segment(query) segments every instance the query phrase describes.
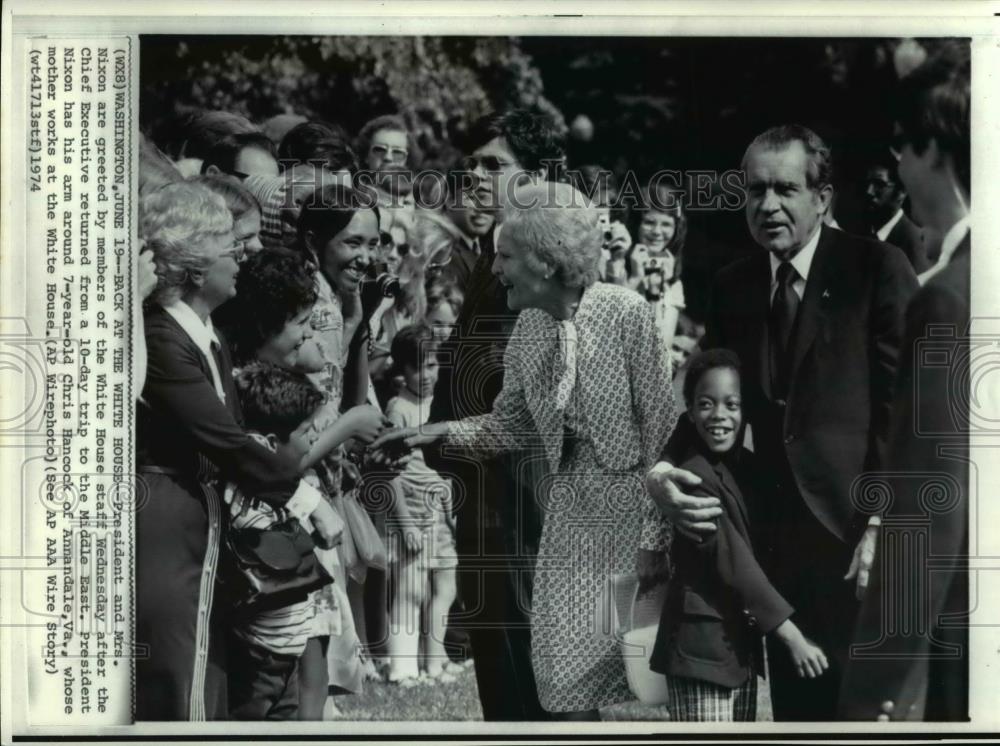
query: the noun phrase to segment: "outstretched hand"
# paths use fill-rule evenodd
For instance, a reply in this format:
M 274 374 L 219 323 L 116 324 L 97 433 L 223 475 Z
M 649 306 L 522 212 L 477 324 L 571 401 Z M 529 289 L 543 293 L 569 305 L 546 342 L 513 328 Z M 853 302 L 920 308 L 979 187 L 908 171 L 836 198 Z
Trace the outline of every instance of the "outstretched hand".
M 435 443 L 445 434 L 440 422 L 436 424 L 417 427 L 395 428 L 385 430 L 370 446 L 370 450 L 380 450 L 392 455 L 396 453 Z

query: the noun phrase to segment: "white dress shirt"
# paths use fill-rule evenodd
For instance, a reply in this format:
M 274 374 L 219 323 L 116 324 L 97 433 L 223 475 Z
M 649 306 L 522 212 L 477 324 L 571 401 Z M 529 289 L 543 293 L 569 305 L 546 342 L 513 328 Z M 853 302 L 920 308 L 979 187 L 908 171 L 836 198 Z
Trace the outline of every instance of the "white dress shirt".
M 881 241 L 885 242 L 893 229 L 903 217 L 904 211 L 900 208 L 895 214 L 894 216 L 875 232 L 875 236 Z
M 822 227 L 818 226 L 813 235 L 805 245 L 789 260 L 797 274 L 792 286 L 801 301 L 804 297 L 805 289 L 809 271 L 817 248 Z M 778 287 L 777 276 L 777 271 L 782 262 L 772 251 L 769 255 L 771 272 L 770 296 L 772 303 Z
M 221 345 L 215 331 L 209 316 L 204 323 L 187 303 L 177 300 L 167 305 L 163 305 L 164 309 L 178 324 L 199 349 L 206 358 L 208 362 L 216 392 L 222 402 L 226 402 L 226 396 L 212 348 L 212 344 Z
M 964 240 L 970 229 L 970 217 L 966 215 L 952 226 L 945 235 L 942 241 L 940 254 L 935 264 L 918 276 L 918 282 L 922 286 L 930 279 L 946 267 L 955 251 Z

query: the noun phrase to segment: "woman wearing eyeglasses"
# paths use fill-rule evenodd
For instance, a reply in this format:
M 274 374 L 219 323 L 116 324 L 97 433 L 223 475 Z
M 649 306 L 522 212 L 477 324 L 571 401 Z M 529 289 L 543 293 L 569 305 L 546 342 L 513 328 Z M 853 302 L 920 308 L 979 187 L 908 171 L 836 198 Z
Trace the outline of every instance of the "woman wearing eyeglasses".
M 415 149 L 415 145 L 404 120 L 397 115 L 384 115 L 371 120 L 364 125 L 358 135 L 357 149 L 367 168 L 372 171 L 402 170 L 411 164 L 411 155 Z M 412 158 L 414 162 L 420 159 Z
M 144 198 L 140 214 L 140 232 L 154 258 L 158 283 L 149 300 L 144 319 L 148 361 L 147 376 L 137 412 L 136 577 L 136 642 L 145 651 L 136 661 L 136 717 L 140 720 L 202 720 L 227 718 L 224 608 L 215 603 L 215 580 L 222 528 L 220 481 L 233 481 L 267 501 L 290 508 L 295 515 L 310 515 L 325 543 L 332 544 L 335 516 L 317 492 L 298 488 L 299 465 L 276 455 L 252 440 L 242 428 L 227 348 L 213 327 L 210 312 L 235 294 L 235 282 L 246 248 L 233 240 L 233 220 L 222 199 L 201 185 L 183 182 L 162 187 Z
M 233 216 L 233 230 L 235 241 L 243 245 L 246 252 L 254 253 L 263 249 L 260 237 L 262 210 L 255 196 L 234 177 L 220 174 L 196 177 L 190 181 L 204 185 L 224 199 L 227 208 Z

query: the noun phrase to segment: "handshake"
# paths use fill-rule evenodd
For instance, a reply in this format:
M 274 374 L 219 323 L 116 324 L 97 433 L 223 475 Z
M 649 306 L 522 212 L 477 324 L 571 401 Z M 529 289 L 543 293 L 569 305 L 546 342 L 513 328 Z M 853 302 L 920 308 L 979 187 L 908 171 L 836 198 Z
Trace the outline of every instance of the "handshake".
M 367 450 L 373 459 L 380 463 L 405 463 L 412 451 L 417 448 L 436 443 L 446 435 L 449 423 L 439 422 L 418 427 L 391 427 L 382 431 L 374 441 L 369 445 Z

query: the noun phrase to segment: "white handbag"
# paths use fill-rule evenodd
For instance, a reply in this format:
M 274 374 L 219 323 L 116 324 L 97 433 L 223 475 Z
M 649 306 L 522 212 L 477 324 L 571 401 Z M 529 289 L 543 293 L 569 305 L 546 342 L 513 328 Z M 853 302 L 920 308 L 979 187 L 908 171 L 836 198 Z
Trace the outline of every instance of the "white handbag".
M 613 579 L 618 630 L 627 679 L 630 689 L 639 701 L 647 705 L 661 705 L 666 703 L 668 695 L 665 675 L 651 671 L 649 661 L 655 641 L 667 588 L 666 584 L 659 584 L 646 595 L 639 597 L 637 576 L 632 574 L 617 576 Z

